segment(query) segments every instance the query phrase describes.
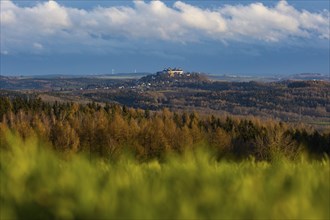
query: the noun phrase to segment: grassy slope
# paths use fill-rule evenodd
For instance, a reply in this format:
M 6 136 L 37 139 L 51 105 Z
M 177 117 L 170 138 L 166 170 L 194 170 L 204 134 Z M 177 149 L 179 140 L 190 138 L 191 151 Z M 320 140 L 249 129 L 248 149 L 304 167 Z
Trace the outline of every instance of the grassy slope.
M 301 161 L 294 163 L 283 161 L 272 164 L 264 163 L 257 163 L 252 160 L 238 163 L 228 162 L 215 162 L 205 153 L 188 154 L 179 158 L 172 155 L 164 164 L 157 161 L 145 163 L 138 163 L 128 157 L 124 157 L 116 163 L 112 163 L 97 159 L 90 160 L 82 155 L 72 156 L 68 159 L 63 159 L 34 140 L 23 142 L 14 137 L 9 137 L 12 147 L 9 151 L 1 149 L 0 172 L 1 183 L 0 202 L 1 202 L 0 219 L 48 219 L 52 218 L 69 219 L 120 219 L 217 219 L 221 218 L 232 219 L 241 218 L 246 219 L 261 218 L 284 219 L 329 219 L 329 177 L 330 173 L 329 160 L 314 162 Z

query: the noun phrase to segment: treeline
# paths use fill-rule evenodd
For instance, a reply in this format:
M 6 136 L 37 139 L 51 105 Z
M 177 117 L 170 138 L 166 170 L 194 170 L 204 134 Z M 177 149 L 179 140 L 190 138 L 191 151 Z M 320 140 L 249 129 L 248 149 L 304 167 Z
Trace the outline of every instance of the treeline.
M 288 124 L 269 120 L 265 122 L 258 119 L 243 119 L 232 117 L 201 116 L 196 113 L 180 113 L 172 112 L 167 109 L 156 112 L 151 112 L 147 110 L 135 109 L 108 103 L 102 105 L 94 103 L 85 104 L 71 103 L 47 103 L 39 99 L 26 99 L 18 97 L 11 99 L 4 97 L 0 97 L 0 136 L 1 140 L 0 147 L 5 149 L 8 145 L 6 135 L 8 131 L 15 133 L 23 138 L 35 137 L 50 144 L 56 151 L 72 153 L 83 152 L 112 159 L 117 158 L 123 151 L 131 151 L 138 160 L 146 160 L 156 158 L 161 159 L 168 153 L 180 153 L 199 147 L 208 148 L 217 158 L 242 159 L 252 156 L 258 160 L 273 160 L 280 155 L 292 159 L 297 159 L 302 152 L 313 158 L 320 158 L 330 153 L 330 132 L 321 132 L 305 127 L 294 127 Z

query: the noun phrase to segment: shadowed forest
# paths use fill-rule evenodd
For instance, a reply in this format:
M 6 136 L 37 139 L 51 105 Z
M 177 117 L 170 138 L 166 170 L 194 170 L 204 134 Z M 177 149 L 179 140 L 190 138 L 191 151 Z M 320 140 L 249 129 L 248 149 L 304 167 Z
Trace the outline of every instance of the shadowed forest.
M 92 102 L 101 103 L 115 103 L 129 107 L 159 111 L 165 108 L 169 108 L 173 111 L 194 111 L 200 114 L 213 114 L 219 116 L 226 114 L 245 117 L 252 116 L 265 119 L 273 119 L 291 123 L 299 122 L 323 129 L 330 126 L 330 100 L 329 96 L 330 86 L 328 79 L 321 81 L 315 80 L 295 81 L 285 80 L 270 82 L 254 81 L 244 82 L 212 81 L 206 75 L 195 73 L 184 73 L 186 74 L 171 77 L 167 74 L 151 74 L 138 79 L 130 79 L 124 78 L 116 79 L 98 76 L 90 77 L 78 77 L 74 78 L 66 77 L 29 77 L 31 78 L 0 77 L 1 96 L 8 97 L 22 97 L 39 98 L 47 102 L 74 102 L 87 104 Z

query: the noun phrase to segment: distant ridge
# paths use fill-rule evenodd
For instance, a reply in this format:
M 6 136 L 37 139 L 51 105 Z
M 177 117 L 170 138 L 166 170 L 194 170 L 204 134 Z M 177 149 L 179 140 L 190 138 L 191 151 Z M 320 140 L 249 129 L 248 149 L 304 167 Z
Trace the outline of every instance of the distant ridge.
M 318 73 L 301 73 L 297 74 L 294 74 L 290 76 L 284 78 L 284 79 L 289 80 L 315 80 L 330 81 L 330 79 L 329 75 L 325 75 Z

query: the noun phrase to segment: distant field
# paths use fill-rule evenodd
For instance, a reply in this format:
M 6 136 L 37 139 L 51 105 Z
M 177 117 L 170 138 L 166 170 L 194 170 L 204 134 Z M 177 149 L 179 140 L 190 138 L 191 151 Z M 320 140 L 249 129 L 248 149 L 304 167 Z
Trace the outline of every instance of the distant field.
M 121 73 L 117 74 L 109 74 L 97 76 L 95 76 L 95 78 L 102 79 L 138 79 L 142 77 L 151 74 L 149 73 L 124 73 L 120 74 Z
M 330 126 L 330 121 L 311 121 L 306 123 L 311 124 L 322 126 Z
M 111 162 L 82 155 L 70 156 L 65 157 L 57 155 L 35 140 L 24 142 L 14 137 L 8 139 L 11 144 L 10 149 L 1 149 L 0 160 L 0 172 L 1 184 L 0 201 L 1 208 L 0 219 L 225 219 L 329 219 L 329 183 L 330 167 L 329 159 L 318 161 L 309 162 L 302 159 L 297 162 L 276 161 L 272 164 L 264 162 L 255 163 L 253 159 L 238 163 L 230 162 L 215 162 L 208 154 L 201 152 L 191 153 L 181 157 L 171 156 L 163 162 L 153 161 L 142 163 L 137 162 L 127 156 L 116 162 Z

